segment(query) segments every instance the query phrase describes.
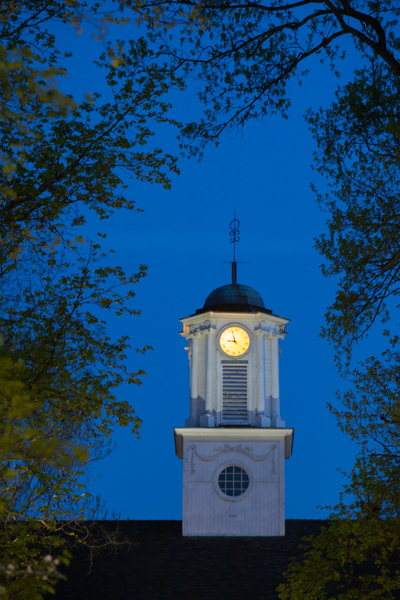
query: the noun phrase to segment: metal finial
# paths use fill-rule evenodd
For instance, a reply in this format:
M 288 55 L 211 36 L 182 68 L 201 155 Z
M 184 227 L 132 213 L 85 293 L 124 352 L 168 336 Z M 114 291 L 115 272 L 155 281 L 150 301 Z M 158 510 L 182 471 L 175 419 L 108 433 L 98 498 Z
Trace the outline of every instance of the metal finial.
M 236 262 L 235 255 L 235 244 L 240 241 L 240 237 L 239 236 L 240 232 L 239 229 L 240 223 L 236 218 L 236 209 L 234 209 L 234 218 L 230 223 L 230 230 L 231 228 L 230 235 L 230 242 L 234 244 L 233 249 L 234 250 L 233 255 L 233 262 Z
M 230 242 L 233 243 L 233 262 L 231 263 L 232 267 L 232 284 L 235 285 L 237 284 L 237 265 L 235 251 L 236 250 L 235 246 L 236 242 L 240 241 L 239 233 L 240 234 L 239 228 L 240 224 L 239 220 L 236 219 L 236 209 L 234 209 L 234 219 L 230 223 Z M 226 261 L 221 261 L 224 262 Z

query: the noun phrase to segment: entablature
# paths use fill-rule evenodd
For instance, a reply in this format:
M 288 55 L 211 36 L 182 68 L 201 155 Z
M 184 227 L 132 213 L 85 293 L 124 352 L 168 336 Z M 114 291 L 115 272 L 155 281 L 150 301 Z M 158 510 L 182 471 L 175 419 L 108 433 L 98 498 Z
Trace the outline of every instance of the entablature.
M 255 324 L 253 331 L 255 335 L 266 335 L 276 337 L 283 339 L 287 333 L 285 330 L 287 324 L 290 320 L 272 314 L 268 315 L 262 312 L 254 313 L 217 312 L 209 311 L 209 312 L 191 316 L 181 319 L 182 327 L 181 335 L 187 339 L 213 332 L 228 323 L 237 322 L 245 324 L 250 323 Z

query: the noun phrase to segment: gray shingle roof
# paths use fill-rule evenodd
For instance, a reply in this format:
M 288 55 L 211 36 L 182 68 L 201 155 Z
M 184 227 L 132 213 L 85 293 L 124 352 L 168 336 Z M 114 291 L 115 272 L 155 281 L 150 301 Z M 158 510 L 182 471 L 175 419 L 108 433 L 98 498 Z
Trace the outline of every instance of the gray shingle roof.
M 276 588 L 284 579 L 283 574 L 287 569 L 291 557 L 300 557 L 302 552 L 299 547 L 302 537 L 317 533 L 326 522 L 322 520 L 287 520 L 285 537 L 233 537 L 184 538 L 181 534 L 181 521 L 102 521 L 98 524 L 112 532 L 119 528 L 121 539 L 130 539 L 131 547 L 123 546 L 114 553 L 104 550 L 93 561 L 91 572 L 87 554 L 82 551 L 74 551 L 74 558 L 67 572 L 68 580 L 57 585 L 56 600 L 245 600 L 274 600 L 278 598 Z

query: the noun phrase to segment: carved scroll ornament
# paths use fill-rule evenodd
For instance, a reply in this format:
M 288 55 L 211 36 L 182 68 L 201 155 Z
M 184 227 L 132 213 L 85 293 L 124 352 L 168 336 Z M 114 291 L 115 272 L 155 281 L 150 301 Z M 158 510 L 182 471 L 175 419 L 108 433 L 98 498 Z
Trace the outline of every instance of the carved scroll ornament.
M 192 450 L 191 457 L 191 474 L 194 475 L 196 471 L 195 456 L 204 461 L 210 462 L 214 460 L 225 453 L 234 452 L 245 454 L 257 462 L 264 461 L 272 456 L 273 466 L 272 472 L 275 476 L 278 470 L 277 467 L 277 455 L 276 457 L 277 444 L 273 444 L 270 451 L 264 455 L 257 455 L 252 452 L 253 447 L 247 446 L 243 447 L 240 445 L 233 446 L 226 444 L 222 447 L 215 447 L 214 450 L 215 454 L 208 456 L 203 455 L 198 452 L 195 444 L 192 444 L 191 449 Z

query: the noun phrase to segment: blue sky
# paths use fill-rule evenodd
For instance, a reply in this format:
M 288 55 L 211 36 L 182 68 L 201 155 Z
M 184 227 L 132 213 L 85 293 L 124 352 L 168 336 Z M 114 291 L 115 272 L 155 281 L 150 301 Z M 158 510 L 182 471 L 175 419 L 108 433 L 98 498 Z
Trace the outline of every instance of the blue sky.
M 335 391 L 344 385 L 338 376 L 333 361 L 333 351 L 319 335 L 327 306 L 333 301 L 336 280 L 322 277 L 319 266 L 323 260 L 313 248 L 314 238 L 325 230 L 325 215 L 319 211 L 309 184 L 315 182 L 320 190 L 326 189 L 326 184 L 311 168 L 314 143 L 303 117 L 307 108 L 330 104 L 338 82 L 328 68 L 314 61 L 312 71 L 301 87 L 294 80 L 290 85 L 292 104 L 287 121 L 275 115 L 262 122 L 253 122 L 234 138 L 223 137 L 218 148 L 208 148 L 202 161 L 181 160 L 181 176 L 174 177 L 171 191 L 130 180 L 129 192 L 145 212 L 138 214 L 121 211 L 101 225 L 110 248 L 115 249 L 115 262 L 134 273 L 141 262 L 149 266 L 148 276 L 137 285 L 134 305 L 143 312 L 139 317 L 108 319 L 109 333 L 113 336 L 128 334 L 134 347 L 152 345 L 154 350 L 141 357 L 132 352 L 129 367 L 132 371 L 142 368 L 147 371 L 143 387 L 121 388 L 119 397 L 128 399 L 143 422 L 139 441 L 126 430 L 115 432 L 116 449 L 108 458 L 94 466 L 90 486 L 91 493 L 101 495 L 109 512 L 131 519 L 181 519 L 182 463 L 174 454 L 173 428 L 183 426 L 189 410 L 189 367 L 185 340 L 179 336 L 179 319 L 195 312 L 213 289 L 230 281 L 230 265 L 220 263 L 232 259 L 232 247 L 229 241 L 229 225 L 235 206 L 240 225 L 240 242 L 237 246 L 237 260 L 249 263 L 238 266 L 238 282 L 255 287 L 273 313 L 290 319 L 280 361 L 281 411 L 287 425 L 295 429 L 293 456 L 286 463 L 286 518 L 322 518 L 328 513 L 315 507 L 336 503 L 344 478 L 336 469 L 350 470 L 355 448 L 340 432 L 326 407 L 327 402 L 335 403 Z M 86 25 L 81 36 L 64 31 L 62 43 L 75 54 L 69 68 L 70 78 L 62 84 L 79 100 L 87 91 L 106 91 L 101 72 L 91 64 L 103 46 L 91 38 L 92 29 Z M 182 119 L 200 116 L 194 88 L 173 96 L 174 110 Z M 154 142 L 168 152 L 176 152 L 177 146 L 171 129 L 159 128 Z M 86 233 L 90 238 L 100 227 L 95 218 L 90 217 Z M 124 38 L 137 37 L 138 33 L 133 24 L 123 28 Z M 348 57 L 342 65 L 346 75 L 358 64 Z

